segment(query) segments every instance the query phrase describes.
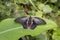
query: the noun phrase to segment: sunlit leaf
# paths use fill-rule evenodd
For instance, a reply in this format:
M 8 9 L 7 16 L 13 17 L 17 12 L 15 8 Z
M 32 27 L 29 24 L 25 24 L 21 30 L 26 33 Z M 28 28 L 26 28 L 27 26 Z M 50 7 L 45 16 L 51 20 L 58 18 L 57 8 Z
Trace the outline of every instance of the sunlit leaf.
M 53 3 L 57 2 L 57 0 L 49 0 Z
M 53 35 L 53 39 L 56 40 L 60 40 L 60 30 L 58 29 L 56 30 L 55 31 Z
M 17 3 L 28 3 L 28 0 L 16 0 Z
M 43 8 L 43 12 L 48 13 L 52 12 L 52 8 L 48 5 L 45 5 Z
M 36 11 L 36 16 L 38 17 L 42 17 L 43 13 L 42 11 L 38 11 L 37 13 Z
M 0 24 L 0 40 L 17 40 L 21 37 L 27 35 L 36 36 L 47 30 L 56 28 L 57 26 L 53 21 L 43 18 L 41 19 L 44 19 L 46 21 L 46 25 L 38 25 L 34 30 L 28 29 L 24 29 L 20 23 L 15 23 L 14 20 L 16 19 L 12 18 L 7 19 L 3 20 Z M 38 16 L 38 15 L 37 14 L 37 16 Z
M 45 5 L 41 3 L 38 3 L 38 8 L 41 10 L 43 10 L 43 8 Z
M 57 10 L 56 16 L 60 15 L 60 9 L 58 12 Z

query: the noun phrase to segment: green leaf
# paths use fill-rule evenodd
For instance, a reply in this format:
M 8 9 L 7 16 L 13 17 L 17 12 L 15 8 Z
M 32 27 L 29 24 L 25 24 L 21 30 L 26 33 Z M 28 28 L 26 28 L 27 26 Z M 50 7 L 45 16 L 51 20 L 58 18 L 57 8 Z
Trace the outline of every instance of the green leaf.
M 5 6 L 0 4 L 0 11 L 3 11 L 5 8 Z
M 43 11 L 44 13 L 48 13 L 52 12 L 52 8 L 48 5 L 46 5 L 43 7 Z
M 56 16 L 60 15 L 60 9 L 58 12 L 57 10 Z
M 50 0 L 50 2 L 54 3 L 58 1 L 56 0 Z
M 57 26 L 53 21 L 43 18 L 41 19 L 44 19 L 46 21 L 46 25 L 38 25 L 34 30 L 28 29 L 24 29 L 20 23 L 15 23 L 14 20 L 16 19 L 12 18 L 8 18 L 10 19 L 6 19 L 1 22 L 0 23 L 0 40 L 17 40 L 21 37 L 27 35 L 36 36 L 47 30 L 56 28 Z M 37 14 L 37 16 L 38 16 L 38 15 Z
M 42 17 L 43 13 L 42 11 L 37 11 L 39 12 L 34 12 L 37 14 L 34 16 L 41 17 Z
M 16 0 L 17 3 L 28 3 L 28 0 Z
M 42 3 L 38 3 L 38 8 L 41 10 L 43 10 L 43 7 L 46 6 Z
M 46 5 L 42 3 L 38 3 L 38 7 L 41 11 L 42 9 L 44 13 L 48 13 L 52 12 L 52 8 L 48 5 Z
M 53 34 L 53 39 L 56 40 L 60 40 L 60 29 L 56 29 L 54 33 Z

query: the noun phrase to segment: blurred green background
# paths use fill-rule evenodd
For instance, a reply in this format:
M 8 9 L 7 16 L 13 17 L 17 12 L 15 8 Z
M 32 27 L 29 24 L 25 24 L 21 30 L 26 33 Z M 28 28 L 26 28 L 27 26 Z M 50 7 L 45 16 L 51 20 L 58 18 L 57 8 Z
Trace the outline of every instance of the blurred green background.
M 45 18 L 53 21 L 59 26 L 55 29 L 52 29 L 45 32 L 44 32 L 38 36 L 34 37 L 30 36 L 25 36 L 20 38 L 19 40 L 56 40 L 60 40 L 60 0 L 0 0 L 0 22 L 2 22 L 2 20 L 9 18 L 15 18 L 27 15 L 32 15 L 33 16 L 37 14 L 38 12 L 39 14 L 38 15 L 42 17 L 43 18 Z M 53 33 L 52 34 L 52 32 L 53 32 Z M 28 38 L 29 38 L 30 39 L 28 39 Z

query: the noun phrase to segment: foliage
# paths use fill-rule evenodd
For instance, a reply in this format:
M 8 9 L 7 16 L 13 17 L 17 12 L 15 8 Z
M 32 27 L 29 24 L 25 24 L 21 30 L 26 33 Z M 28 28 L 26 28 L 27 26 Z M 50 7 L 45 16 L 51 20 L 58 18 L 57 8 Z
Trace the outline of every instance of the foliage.
M 32 36 L 33 34 L 34 36 L 38 36 L 39 35 L 39 37 L 38 38 L 41 38 L 42 37 L 42 39 L 39 39 L 39 40 L 42 40 L 44 38 L 41 36 L 41 34 L 43 34 L 44 35 L 44 37 L 47 37 L 45 38 L 46 40 L 51 40 L 51 39 L 49 39 L 49 36 L 51 36 L 52 37 L 52 40 L 60 40 L 60 33 L 58 29 L 60 28 L 60 0 L 0 0 L 0 32 L 2 32 L 2 36 L 1 33 L 0 34 L 1 36 L 0 37 L 1 40 L 5 40 L 5 38 L 6 38 L 6 40 L 17 40 L 17 38 L 23 37 L 24 35 L 27 35 L 30 34 Z M 25 16 L 25 15 L 28 15 L 29 16 L 30 15 L 30 16 L 36 16 L 36 17 L 39 17 L 45 20 L 46 22 L 49 23 L 43 26 L 42 24 L 41 26 L 38 27 L 35 29 L 33 31 L 29 29 L 26 30 L 22 28 L 22 29 L 19 29 L 17 28 L 17 30 L 13 30 L 13 29 L 15 29 L 15 27 L 19 27 L 19 28 L 23 26 L 20 24 L 14 22 L 14 19 L 18 17 Z M 51 32 L 47 32 L 48 30 L 53 29 L 54 30 L 52 35 L 50 35 L 51 34 Z M 4 33 L 2 31 L 6 32 L 4 30 L 7 30 L 7 33 Z M 59 26 L 57 28 L 55 28 L 56 27 L 56 24 Z M 23 32 L 23 34 L 22 33 L 20 34 L 20 31 Z M 13 31 L 8 31 L 12 29 Z M 44 32 L 46 32 L 46 34 L 43 34 Z M 10 39 L 10 36 L 12 39 Z M 26 32 L 26 34 L 24 32 Z M 30 33 L 31 31 L 32 33 Z M 11 35 L 13 36 L 11 37 Z M 13 38 L 16 38 L 16 39 Z M 6 19 L 4 20 L 4 19 Z M 7 38 L 9 38 L 7 39 Z M 54 22 L 53 21 L 54 21 Z M 28 31 L 28 32 L 27 32 Z M 43 33 L 42 33 L 43 32 Z M 14 34 L 15 33 L 15 34 Z M 58 34 L 59 33 L 59 34 Z M 18 35 L 17 35 L 18 34 Z M 40 35 L 39 34 L 40 34 Z M 47 34 L 47 35 L 46 35 Z M 20 36 L 21 35 L 21 36 Z M 6 37 L 5 36 L 6 36 Z M 41 36 L 41 37 L 40 37 Z M 47 39 L 46 38 L 47 38 Z M 37 40 L 38 40 L 38 39 Z
M 46 21 L 46 25 L 38 25 L 34 30 L 28 29 L 23 29 L 22 25 L 17 23 L 15 23 L 13 18 L 8 18 L 10 19 L 3 20 L 0 24 L 0 40 L 18 40 L 20 36 L 21 37 L 27 35 L 36 36 L 47 30 L 56 28 L 58 26 L 52 21 L 48 20 L 44 18 L 42 18 Z M 7 37 L 8 37 L 8 38 L 7 39 Z

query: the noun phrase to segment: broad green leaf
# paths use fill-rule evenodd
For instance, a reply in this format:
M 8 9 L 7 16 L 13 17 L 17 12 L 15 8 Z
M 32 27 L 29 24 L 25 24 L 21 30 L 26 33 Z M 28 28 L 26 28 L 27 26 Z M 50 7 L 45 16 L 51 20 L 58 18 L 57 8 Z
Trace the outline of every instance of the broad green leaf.
M 38 13 L 37 11 L 35 16 L 40 17 L 42 17 L 43 13 L 42 11 L 38 11 Z
M 48 13 L 52 12 L 52 8 L 48 5 L 46 5 L 43 7 L 43 11 L 44 13 Z
M 0 11 L 3 11 L 5 8 L 5 6 L 0 4 Z
M 28 3 L 28 0 L 16 0 L 17 3 Z
M 45 5 L 41 3 L 39 3 L 37 4 L 39 9 L 42 10 L 43 10 L 43 8 Z
M 53 34 L 53 39 L 56 40 L 60 40 L 60 29 L 59 29 L 55 30 L 55 32 Z
M 53 3 L 57 2 L 57 0 L 49 0 Z
M 44 19 L 46 21 L 46 25 L 38 25 L 34 30 L 28 29 L 24 29 L 20 23 L 16 23 L 14 22 L 15 18 L 9 18 L 7 19 L 6 19 L 0 22 L 0 40 L 17 40 L 21 37 L 27 35 L 36 36 L 47 30 L 56 28 L 57 26 L 53 21 L 43 18 L 41 19 Z M 37 16 L 38 16 L 38 15 L 37 14 Z
M 38 3 L 38 7 L 41 11 L 42 9 L 44 13 L 49 13 L 53 10 L 52 9 L 49 5 L 46 5 L 42 3 Z
M 60 9 L 58 12 L 57 10 L 56 16 L 60 15 Z

